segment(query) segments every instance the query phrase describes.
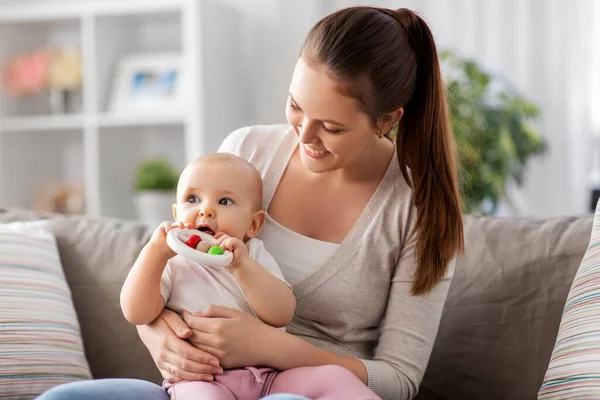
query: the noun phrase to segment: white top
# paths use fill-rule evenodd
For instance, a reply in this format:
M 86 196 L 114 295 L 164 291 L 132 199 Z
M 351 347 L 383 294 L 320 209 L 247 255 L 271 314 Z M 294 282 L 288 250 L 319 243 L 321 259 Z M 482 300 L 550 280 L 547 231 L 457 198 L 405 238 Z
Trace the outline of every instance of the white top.
M 317 240 L 300 234 L 278 223 L 267 214 L 267 218 L 264 226 L 260 233 L 259 237 L 263 240 L 267 249 L 270 253 L 278 262 L 282 270 L 284 270 L 286 280 L 293 286 L 301 282 L 310 276 L 325 264 L 339 248 L 339 244 Z
M 232 274 L 221 267 L 211 267 L 202 265 L 178 255 L 168 261 L 161 278 L 161 294 L 165 301 L 168 308 L 179 313 L 185 310 L 193 313 L 205 310 L 211 304 L 226 306 L 256 315 L 245 295 Z M 250 258 L 254 259 L 269 272 L 280 279 L 285 281 L 282 273 L 276 261 L 265 248 L 261 240 L 253 238 L 247 242 Z

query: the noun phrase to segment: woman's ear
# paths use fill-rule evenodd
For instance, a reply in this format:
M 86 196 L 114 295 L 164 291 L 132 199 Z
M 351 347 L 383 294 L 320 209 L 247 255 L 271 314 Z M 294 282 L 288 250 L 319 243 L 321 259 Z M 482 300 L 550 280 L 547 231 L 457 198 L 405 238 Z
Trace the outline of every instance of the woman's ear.
M 262 210 L 257 210 L 253 215 L 248 229 L 246 233 L 246 238 L 251 238 L 256 237 L 264 225 L 266 218 L 266 213 Z
M 403 107 L 402 107 L 394 111 L 386 114 L 379 118 L 377 122 L 377 131 L 383 134 L 380 136 L 385 136 L 394 126 L 398 121 L 400 121 L 404 113 Z

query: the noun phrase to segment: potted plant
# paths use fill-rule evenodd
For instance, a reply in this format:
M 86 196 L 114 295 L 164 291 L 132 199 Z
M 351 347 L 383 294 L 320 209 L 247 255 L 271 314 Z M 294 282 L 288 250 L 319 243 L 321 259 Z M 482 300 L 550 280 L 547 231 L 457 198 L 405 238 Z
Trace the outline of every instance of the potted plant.
M 460 184 L 463 195 L 465 212 L 479 214 L 494 214 L 501 202 L 511 205 L 511 197 L 506 185 L 513 183 L 520 187 L 527 161 L 533 156 L 544 153 L 546 149 L 544 140 L 531 124 L 532 120 L 539 114 L 537 107 L 521 95 L 508 83 L 483 71 L 474 61 L 461 58 L 450 52 L 442 52 L 441 57 L 448 97 L 450 114 L 453 131 L 457 142 L 461 169 Z
M 161 222 L 173 219 L 172 206 L 175 202 L 177 184 L 179 175 L 174 166 L 164 158 L 158 157 L 144 160 L 137 168 L 134 190 L 136 191 L 135 200 L 136 211 L 139 220 L 151 226 L 158 226 Z

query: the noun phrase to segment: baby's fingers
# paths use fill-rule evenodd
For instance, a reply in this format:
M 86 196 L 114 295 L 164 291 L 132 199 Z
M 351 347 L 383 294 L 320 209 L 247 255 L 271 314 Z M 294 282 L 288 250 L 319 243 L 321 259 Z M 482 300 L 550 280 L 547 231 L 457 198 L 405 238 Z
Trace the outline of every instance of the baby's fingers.
M 184 223 L 181 221 L 177 221 L 172 224 L 172 228 L 175 228 L 184 229 Z
M 214 235 L 214 239 L 218 239 L 217 240 L 226 235 L 222 232 L 218 232 Z
M 217 244 L 221 247 L 226 250 L 232 251 L 233 252 L 238 242 L 239 241 L 234 238 L 229 237 L 225 237 Z
M 217 245 L 223 247 L 222 244 L 223 243 L 229 239 L 231 239 L 231 237 L 229 235 L 222 233 L 215 235 L 215 237 L 217 240 Z M 219 235 L 218 237 L 216 236 Z
M 171 228 L 171 223 L 167 221 L 165 221 L 158 226 L 157 231 L 162 232 L 168 232 Z

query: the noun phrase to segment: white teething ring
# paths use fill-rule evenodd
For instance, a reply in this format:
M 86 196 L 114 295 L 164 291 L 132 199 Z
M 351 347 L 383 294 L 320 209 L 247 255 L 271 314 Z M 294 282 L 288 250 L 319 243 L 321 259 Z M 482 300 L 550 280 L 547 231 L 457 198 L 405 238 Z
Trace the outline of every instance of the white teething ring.
M 216 245 L 216 239 L 212 236 L 204 232 L 196 230 L 175 228 L 170 230 L 167 234 L 166 240 L 169 247 L 178 254 L 186 258 L 204 265 L 215 267 L 224 267 L 230 264 L 233 259 L 233 254 L 229 251 L 225 250 L 223 255 L 217 255 L 205 253 L 190 247 L 185 242 L 188 237 L 194 234 L 198 235 L 204 241 L 211 245 Z

